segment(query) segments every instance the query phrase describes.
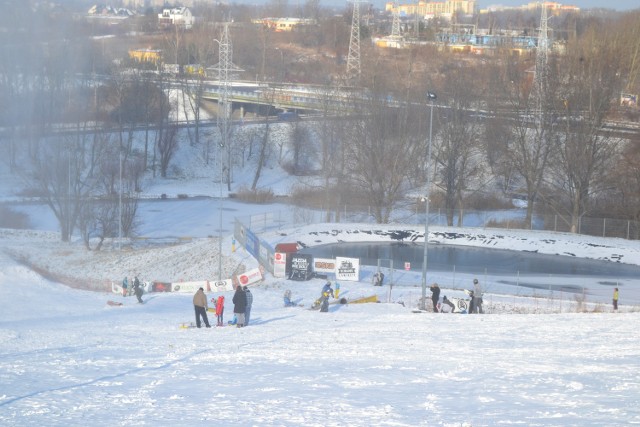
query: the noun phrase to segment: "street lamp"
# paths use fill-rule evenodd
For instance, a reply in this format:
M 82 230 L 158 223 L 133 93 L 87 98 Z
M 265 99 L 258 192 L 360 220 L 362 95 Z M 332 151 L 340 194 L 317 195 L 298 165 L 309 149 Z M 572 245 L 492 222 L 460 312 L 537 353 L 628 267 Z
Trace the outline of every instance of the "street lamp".
M 433 114 L 433 108 L 435 100 L 437 100 L 437 95 L 433 92 L 427 92 L 427 98 L 430 102 L 430 115 L 429 136 L 427 152 L 427 167 L 426 172 L 427 176 L 426 183 L 426 193 L 425 200 L 426 204 L 425 213 L 425 221 L 424 244 L 423 254 L 422 275 L 422 290 L 421 309 L 426 311 L 426 287 L 427 283 L 426 278 L 428 255 L 428 234 L 429 212 L 430 183 L 431 172 L 430 168 L 431 158 L 432 136 Z

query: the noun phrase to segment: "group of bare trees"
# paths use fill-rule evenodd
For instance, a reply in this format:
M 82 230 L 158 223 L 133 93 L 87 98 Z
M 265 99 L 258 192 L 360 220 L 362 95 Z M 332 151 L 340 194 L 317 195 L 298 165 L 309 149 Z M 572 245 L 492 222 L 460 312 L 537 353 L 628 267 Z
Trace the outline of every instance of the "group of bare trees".
M 379 223 L 389 222 L 395 209 L 407 202 L 407 194 L 426 194 L 425 183 L 429 172 L 432 198 L 445 212 L 450 225 L 466 209 L 475 208 L 474 201 L 496 190 L 496 178 L 505 195 L 523 193 L 528 203 L 525 222 L 530 225 L 537 210 L 547 210 L 562 215 L 575 231 L 582 216 L 596 215 L 640 219 L 639 135 L 611 133 L 610 121 L 632 117 L 617 108 L 620 91 L 639 92 L 640 42 L 635 28 L 640 28 L 640 15 L 631 13 L 615 20 L 587 19 L 577 22 L 561 53 L 549 54 L 543 86 L 536 80 L 535 53 L 517 57 L 499 49 L 493 57 L 471 58 L 418 46 L 402 51 L 384 51 L 362 44 L 363 71 L 357 91 L 340 78 L 340 53 L 348 39 L 348 20 L 318 13 L 317 2 L 309 1 L 306 6 L 320 20 L 316 28 L 300 34 L 277 35 L 259 27 L 238 24 L 231 27 L 237 61 L 247 77 L 262 81 L 297 75 L 317 84 L 318 98 L 323 105 L 316 123 L 293 121 L 286 124 L 288 138 L 274 138 L 275 91 L 269 104 L 255 111 L 265 119 L 251 131 L 230 133 L 229 144 L 216 154 L 224 157 L 224 179 L 230 191 L 234 168 L 252 161 L 255 166 L 251 188 L 255 192 L 267 161 L 276 159 L 284 169 L 295 175 L 319 174 L 312 191 L 327 209 L 348 201 L 372 207 L 372 214 Z M 161 34 L 163 51 L 182 68 L 178 77 L 170 81 L 165 74 L 112 63 L 103 43 L 74 35 L 74 22 L 67 22 L 69 34 L 35 28 L 28 42 L 5 32 L 0 47 L 0 121 L 3 127 L 2 149 L 12 167 L 26 178 L 31 189 L 45 200 L 58 219 L 65 241 L 78 228 L 89 247 L 91 239 L 130 235 L 135 229 L 136 198 L 145 172 L 166 176 L 180 139 L 170 113 L 182 109 L 190 145 L 200 148 L 208 164 L 216 138 L 201 138 L 201 117 L 205 87 L 205 70 L 216 63 L 220 27 L 207 22 L 188 32 L 178 28 Z M 427 134 L 433 137 L 432 157 L 427 159 Z M 427 89 L 439 95 L 433 106 L 426 98 Z M 26 150 L 20 150 L 18 141 L 26 141 Z M 428 117 L 433 108 L 433 130 Z
M 40 197 L 50 208 L 58 221 L 62 240 L 67 241 L 75 230 L 81 234 L 87 247 L 97 238 L 94 248 L 100 248 L 104 239 L 132 235 L 136 226 L 137 197 L 140 191 L 143 175 L 150 170 L 165 175 L 177 142 L 175 131 L 169 124 L 168 83 L 162 79 L 112 63 L 108 69 L 103 64 L 111 62 L 101 57 L 108 54 L 102 42 L 91 40 L 83 23 L 59 16 L 52 20 L 45 10 L 34 10 L 21 3 L 14 10 L 24 14 L 26 18 L 5 24 L 16 31 L 3 32 L 0 44 L 0 100 L 1 149 L 12 171 L 23 178 L 28 194 Z M 40 22 L 40 27 L 24 31 L 23 23 Z M 136 143 L 142 133 L 144 144 Z

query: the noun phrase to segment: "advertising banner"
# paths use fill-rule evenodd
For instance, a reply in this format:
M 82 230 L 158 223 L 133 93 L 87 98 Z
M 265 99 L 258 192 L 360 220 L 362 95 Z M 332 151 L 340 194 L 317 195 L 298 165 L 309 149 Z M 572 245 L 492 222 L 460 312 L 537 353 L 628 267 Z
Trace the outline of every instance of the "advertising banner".
M 359 281 L 359 258 L 352 258 L 336 257 L 336 268 L 335 272 L 336 276 L 336 280 L 351 281 Z
M 287 254 L 285 253 L 276 252 L 274 255 L 274 277 L 278 278 L 282 278 L 286 277 L 286 272 Z
M 191 282 L 177 282 L 171 283 L 171 292 L 177 292 L 194 293 L 201 287 L 206 290 L 208 281 L 193 281 Z
M 231 279 L 226 279 L 228 280 L 217 281 L 213 281 L 209 282 L 210 291 L 215 292 L 219 292 L 232 291 L 234 290 L 233 283 Z
M 260 268 L 255 268 L 248 271 L 237 276 L 238 283 L 242 286 L 245 286 L 261 281 L 263 278 Z
M 312 255 L 308 254 L 294 254 L 289 254 L 290 263 L 289 267 L 290 275 L 289 279 L 292 280 L 305 281 L 311 279 L 313 276 L 312 265 L 313 259 Z
M 313 263 L 313 271 L 320 273 L 329 273 L 334 274 L 336 271 L 336 259 L 320 258 L 314 258 Z

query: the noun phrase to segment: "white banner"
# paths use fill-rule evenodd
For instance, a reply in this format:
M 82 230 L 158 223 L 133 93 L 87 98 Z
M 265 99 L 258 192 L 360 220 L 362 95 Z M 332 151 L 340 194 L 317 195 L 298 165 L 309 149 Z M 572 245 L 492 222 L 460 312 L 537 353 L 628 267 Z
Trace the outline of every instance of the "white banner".
M 359 281 L 359 258 L 352 258 L 336 257 L 336 268 L 335 270 L 336 280 L 351 281 Z
M 263 277 L 259 268 L 255 268 L 237 276 L 238 282 L 241 286 L 244 286 L 261 281 Z
M 234 290 L 233 285 L 233 283 L 231 279 L 226 279 L 228 280 L 218 281 L 213 281 L 209 282 L 210 290 L 212 292 L 219 292 L 232 291 Z
M 171 292 L 186 292 L 195 293 L 201 286 L 203 289 L 207 289 L 207 281 L 195 281 L 191 282 L 176 282 L 171 284 Z
M 276 252 L 274 255 L 274 277 L 279 278 L 284 278 L 286 274 L 286 269 L 287 253 L 282 253 Z
M 122 286 L 117 284 L 113 282 L 112 283 L 112 292 L 117 294 L 122 295 L 123 291 Z
M 313 263 L 313 268 L 315 272 L 326 273 L 332 273 L 332 274 L 336 272 L 336 259 L 318 258 L 314 258 Z

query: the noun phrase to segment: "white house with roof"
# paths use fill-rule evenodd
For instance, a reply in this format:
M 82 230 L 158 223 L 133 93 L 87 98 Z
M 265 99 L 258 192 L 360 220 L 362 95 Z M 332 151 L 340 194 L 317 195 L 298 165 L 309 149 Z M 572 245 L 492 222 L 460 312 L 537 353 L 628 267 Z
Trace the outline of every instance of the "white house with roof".
M 164 27 L 169 26 L 179 26 L 188 29 L 192 28 L 195 21 L 195 18 L 189 8 L 185 7 L 178 7 L 176 8 L 169 8 L 163 9 L 162 13 L 158 15 L 159 25 Z

